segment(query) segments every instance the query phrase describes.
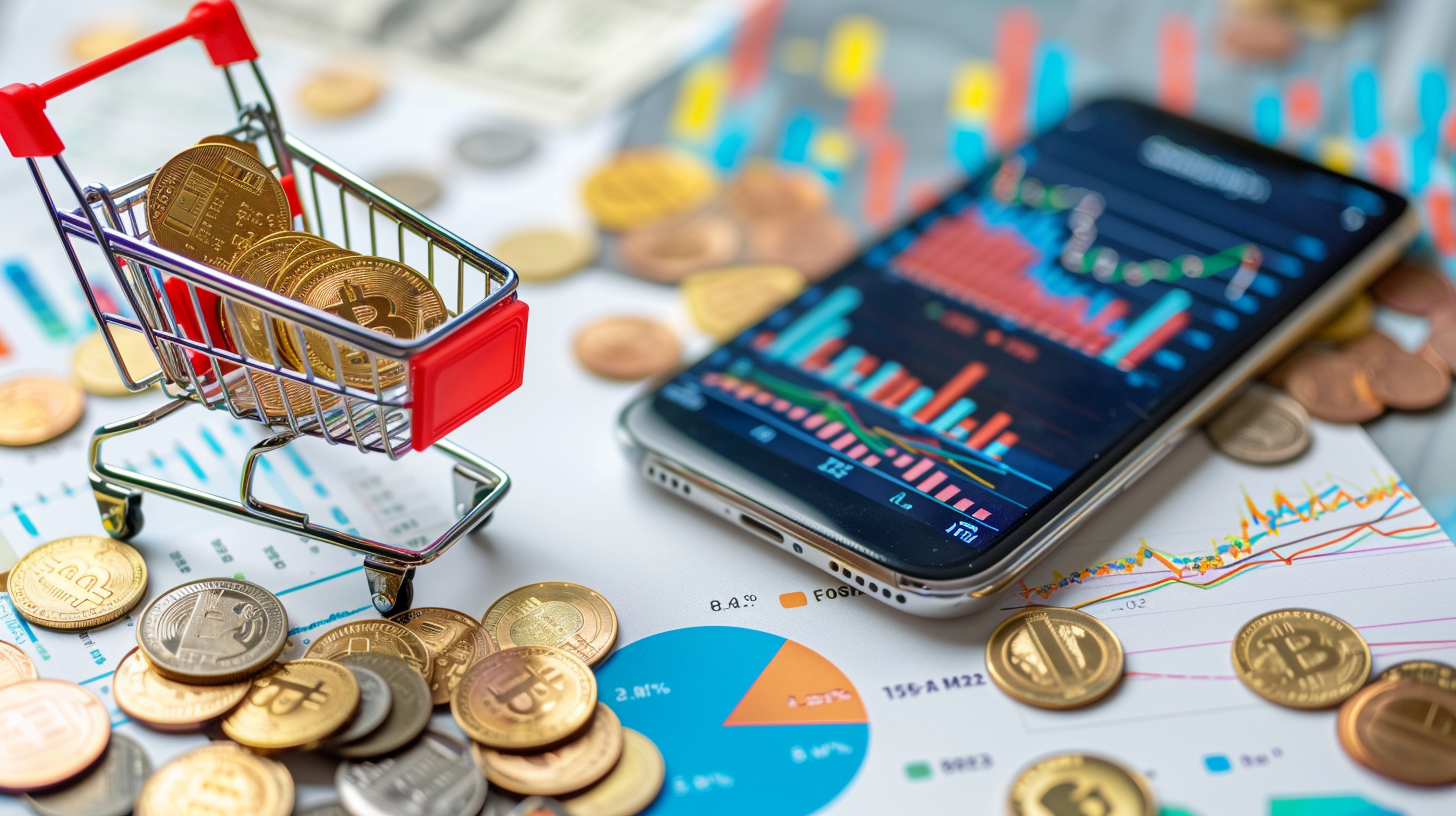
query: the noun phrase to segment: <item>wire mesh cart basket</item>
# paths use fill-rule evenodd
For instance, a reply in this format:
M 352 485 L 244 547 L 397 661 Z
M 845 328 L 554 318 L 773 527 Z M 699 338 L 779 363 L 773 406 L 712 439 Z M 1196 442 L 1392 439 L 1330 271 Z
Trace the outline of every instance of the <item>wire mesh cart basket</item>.
M 229 0 L 204 0 L 191 9 L 184 21 L 39 85 L 18 83 L 0 89 L 0 133 L 13 156 L 25 158 L 122 379 L 135 392 L 159 382 L 169 400 L 153 411 L 96 429 L 90 445 L 90 480 L 106 531 L 123 540 L 142 529 L 142 494 L 156 493 L 219 513 L 362 553 L 373 604 L 383 615 L 409 608 L 415 567 L 433 560 L 488 518 L 511 486 L 508 475 L 443 437 L 521 385 L 528 309 L 517 297 L 514 271 L 283 131 L 252 42 L 236 9 Z M 81 185 L 62 156 L 64 145 L 45 113 L 47 101 L 189 36 L 201 42 L 213 64 L 222 68 L 239 123 L 226 134 L 260 157 L 283 186 L 297 230 L 313 233 L 349 250 L 402 262 L 426 277 L 440 294 L 450 315 L 444 323 L 413 339 L 397 338 L 296 301 L 151 243 L 146 202 L 152 172 L 119 185 Z M 260 458 L 305 435 L 393 459 L 432 447 L 452 457 L 455 521 L 440 537 L 418 548 L 382 543 L 314 523 L 304 512 L 264 502 L 253 491 Z M 105 441 L 153 426 L 192 403 L 269 427 L 271 433 L 246 454 L 237 498 L 220 496 L 109 464 L 102 457 Z M 140 332 L 156 355 L 157 371 L 128 371 L 115 338 L 123 332 Z M 279 352 L 284 339 L 333 357 L 332 372 Z M 239 327 L 248 309 L 261 313 L 267 348 L 244 342 Z M 121 291 L 120 305 L 93 284 L 83 256 Z M 58 205 L 46 177 L 69 189 L 76 205 Z M 365 378 L 344 376 L 344 356 L 369 369 Z

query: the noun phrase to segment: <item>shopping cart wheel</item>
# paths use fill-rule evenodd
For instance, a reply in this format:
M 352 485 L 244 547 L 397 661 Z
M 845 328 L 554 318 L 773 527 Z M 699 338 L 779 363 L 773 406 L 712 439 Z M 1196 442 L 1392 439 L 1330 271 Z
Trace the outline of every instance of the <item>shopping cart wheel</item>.
M 380 614 L 387 617 L 409 609 L 413 599 L 413 580 L 415 569 L 380 560 L 370 557 L 366 557 L 364 566 L 373 605 Z
M 129 540 L 140 532 L 144 525 L 144 518 L 141 506 L 142 493 L 109 483 L 92 474 L 90 481 L 104 528 L 111 537 L 121 540 Z

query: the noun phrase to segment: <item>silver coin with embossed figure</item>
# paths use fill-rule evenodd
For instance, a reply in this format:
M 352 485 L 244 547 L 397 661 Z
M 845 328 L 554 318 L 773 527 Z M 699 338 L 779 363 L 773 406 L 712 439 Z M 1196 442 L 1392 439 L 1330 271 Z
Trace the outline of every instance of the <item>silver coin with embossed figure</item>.
M 261 586 L 243 580 L 216 578 L 187 583 L 166 592 L 153 601 L 142 614 L 138 630 L 138 645 L 155 673 L 173 680 L 204 685 L 230 683 L 253 675 L 270 665 L 285 647 L 288 633 L 288 617 L 279 599 Z
M 341 763 L 335 778 L 342 804 L 354 816 L 456 816 L 478 813 L 484 805 L 488 789 L 487 783 L 468 755 L 465 745 L 458 740 L 435 732 L 428 732 L 406 751 L 377 760 Z
M 392 691 L 386 680 L 379 673 L 360 665 L 346 665 L 347 669 L 354 675 L 360 686 L 360 700 L 353 719 L 345 729 L 325 741 L 324 747 L 341 745 L 361 739 L 370 734 L 385 723 L 392 707 Z
M 1241 395 L 1208 424 L 1207 431 L 1210 438 L 1219 449 L 1235 459 L 1255 464 L 1276 464 L 1295 459 L 1308 448 L 1312 439 L 1309 415 L 1302 405 L 1288 395 L 1269 387 L 1256 385 Z
M 427 726 L 433 710 L 432 694 L 429 684 L 403 659 L 388 654 L 364 652 L 337 657 L 333 660 L 351 669 L 358 667 L 367 668 L 381 677 L 390 688 L 391 698 L 390 710 L 384 722 L 370 733 L 358 740 L 343 744 L 330 744 L 325 748 L 337 756 L 348 759 L 365 759 L 382 755 L 398 749 L 416 738 Z

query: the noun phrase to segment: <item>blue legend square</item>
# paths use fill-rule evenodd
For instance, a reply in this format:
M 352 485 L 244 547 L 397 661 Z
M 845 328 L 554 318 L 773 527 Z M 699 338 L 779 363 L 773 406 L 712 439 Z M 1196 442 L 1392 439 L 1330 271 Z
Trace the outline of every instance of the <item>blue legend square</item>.
M 1224 773 L 1228 772 L 1232 769 L 1232 765 L 1227 757 L 1223 755 L 1207 755 L 1203 760 L 1207 770 L 1212 773 Z

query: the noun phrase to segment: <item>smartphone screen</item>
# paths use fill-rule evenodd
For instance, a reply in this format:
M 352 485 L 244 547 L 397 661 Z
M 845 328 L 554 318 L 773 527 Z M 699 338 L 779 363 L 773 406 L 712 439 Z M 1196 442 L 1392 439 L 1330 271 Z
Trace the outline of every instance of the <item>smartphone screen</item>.
M 1105 101 L 1083 108 L 1056 128 L 1010 154 L 767 319 L 691 367 L 653 395 L 655 411 L 686 435 L 809 503 L 891 568 L 932 578 L 963 575 L 1061 509 L 1299 305 L 1403 212 L 1405 201 L 1386 191 L 1201 125 L 1128 101 Z

